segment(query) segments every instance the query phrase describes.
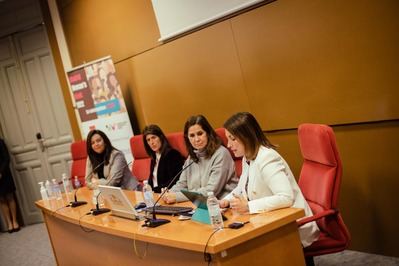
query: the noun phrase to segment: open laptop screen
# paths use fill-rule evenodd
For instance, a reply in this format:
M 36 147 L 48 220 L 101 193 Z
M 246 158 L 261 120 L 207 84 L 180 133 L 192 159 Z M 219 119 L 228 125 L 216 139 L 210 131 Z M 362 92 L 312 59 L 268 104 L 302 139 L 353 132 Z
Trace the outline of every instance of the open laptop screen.
M 117 216 L 136 220 L 140 218 L 137 212 L 129 200 L 126 195 L 120 187 L 116 187 L 110 186 L 99 185 L 99 189 L 102 197 L 106 200 L 111 210 L 111 214 Z

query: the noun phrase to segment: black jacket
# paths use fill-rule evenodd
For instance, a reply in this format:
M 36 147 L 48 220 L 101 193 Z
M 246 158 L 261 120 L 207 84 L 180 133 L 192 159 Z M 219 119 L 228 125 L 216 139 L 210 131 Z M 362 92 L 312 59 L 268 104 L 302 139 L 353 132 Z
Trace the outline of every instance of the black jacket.
M 10 163 L 10 157 L 5 143 L 1 138 L 0 140 L 0 171 L 1 175 L 0 182 L 0 197 L 6 196 L 6 195 L 15 191 L 15 186 L 9 165 Z
M 161 193 L 161 188 L 167 187 L 171 181 L 182 168 L 184 162 L 184 158 L 182 156 L 177 150 L 173 149 L 168 149 L 161 155 L 159 163 L 157 172 L 157 176 L 158 186 L 154 188 L 153 182 L 152 177 L 153 179 L 153 172 L 155 165 L 155 160 L 151 159 L 150 174 L 148 182 L 156 193 Z M 171 186 L 175 184 L 179 178 L 177 176 L 172 185 Z

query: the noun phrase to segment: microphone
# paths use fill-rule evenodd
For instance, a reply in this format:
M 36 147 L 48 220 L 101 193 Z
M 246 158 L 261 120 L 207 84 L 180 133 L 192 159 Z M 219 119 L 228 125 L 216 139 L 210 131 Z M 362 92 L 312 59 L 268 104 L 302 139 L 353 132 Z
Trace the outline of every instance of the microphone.
M 165 190 L 161 193 L 159 197 L 155 202 L 153 206 L 152 220 L 151 218 L 147 218 L 143 226 L 150 227 L 157 227 L 159 226 L 170 222 L 170 220 L 166 219 L 157 219 L 156 217 L 156 213 L 155 208 L 156 210 L 156 205 L 163 196 L 168 190 L 177 178 L 178 177 L 179 177 L 181 173 L 194 163 L 194 161 L 191 161 L 188 165 L 182 168 L 172 179 L 167 186 Z
M 95 216 L 100 214 L 105 213 L 110 211 L 110 209 L 106 208 L 99 208 L 99 205 L 98 198 L 101 193 L 101 192 L 97 194 L 96 199 L 96 208 L 90 210 L 91 214 L 95 215 Z
M 69 203 L 68 207 L 69 206 L 73 208 L 83 205 L 87 204 L 87 202 L 85 201 L 78 201 L 77 198 L 77 191 L 78 191 L 80 187 L 78 188 L 76 188 L 74 195 L 74 201 Z M 106 162 L 104 161 L 102 162 L 93 169 L 89 174 L 85 176 L 85 181 L 86 179 L 86 178 L 90 176 L 95 170 L 103 164 Z

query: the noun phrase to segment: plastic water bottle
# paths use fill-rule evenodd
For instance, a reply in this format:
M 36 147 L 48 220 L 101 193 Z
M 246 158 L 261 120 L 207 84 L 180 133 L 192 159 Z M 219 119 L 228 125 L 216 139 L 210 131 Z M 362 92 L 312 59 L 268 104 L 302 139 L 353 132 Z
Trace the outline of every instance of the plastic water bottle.
M 214 229 L 222 229 L 223 227 L 224 226 L 220 208 L 219 206 L 219 202 L 216 197 L 215 197 L 213 192 L 208 192 L 207 205 L 211 223 Z
M 57 179 L 52 179 L 53 194 L 54 196 L 57 200 L 62 199 L 62 196 L 60 187 L 57 181 L 55 180 Z
M 40 193 L 43 201 L 48 201 L 48 196 L 47 191 L 43 183 L 44 182 L 40 182 L 38 183 L 40 186 Z
M 78 178 L 78 176 L 75 176 L 74 179 L 74 183 L 75 189 L 77 189 L 81 187 L 81 184 Z
M 66 174 L 64 172 L 62 175 L 62 179 L 64 190 L 66 197 L 66 198 L 68 202 L 72 200 L 72 196 L 73 188 L 70 180 Z
M 72 188 L 71 183 L 69 179 L 65 173 L 63 173 L 62 176 L 62 180 L 65 194 L 67 194 L 71 193 L 73 189 Z
M 154 202 L 153 191 L 151 187 L 148 183 L 148 180 L 146 180 L 142 183 L 144 184 L 143 189 L 143 195 L 144 201 L 147 207 L 151 207 L 154 206 Z
M 52 186 L 49 180 L 48 179 L 45 183 L 46 190 L 48 195 L 48 199 L 52 200 L 53 198 L 54 200 L 54 195 Z

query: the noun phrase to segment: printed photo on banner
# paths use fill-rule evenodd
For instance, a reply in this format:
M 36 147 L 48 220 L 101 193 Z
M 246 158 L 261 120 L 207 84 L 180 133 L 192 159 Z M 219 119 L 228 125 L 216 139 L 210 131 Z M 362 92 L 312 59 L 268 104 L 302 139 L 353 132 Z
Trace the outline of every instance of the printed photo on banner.
M 79 116 L 82 138 L 86 138 L 89 131 L 93 129 L 100 129 L 106 133 L 113 143 L 120 143 L 120 149 L 117 144 L 115 147 L 122 150 L 126 148 L 129 139 L 133 134 L 132 129 L 126 107 L 123 97 L 121 87 L 117 78 L 115 67 L 111 58 L 107 57 L 83 65 L 75 68 L 68 72 L 68 79 L 70 83 L 73 96 Z M 130 150 L 123 150 L 127 159 L 131 157 Z

